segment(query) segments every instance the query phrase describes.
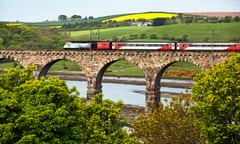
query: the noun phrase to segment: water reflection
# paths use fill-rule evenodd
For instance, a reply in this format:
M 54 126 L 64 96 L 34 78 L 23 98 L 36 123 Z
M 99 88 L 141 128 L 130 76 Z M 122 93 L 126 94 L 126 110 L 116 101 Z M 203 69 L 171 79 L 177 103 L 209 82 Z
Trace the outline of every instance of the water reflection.
M 112 99 L 110 100 L 117 102 L 115 101 L 121 100 L 126 104 L 130 104 L 134 105 L 145 106 L 145 94 L 144 94 L 146 87 L 142 85 L 133 85 L 127 84 L 107 83 L 103 83 L 102 85 L 102 89 L 104 96 L 103 98 L 106 99 Z M 66 81 L 66 82 L 69 88 L 70 87 L 76 86 L 79 92 L 81 97 L 85 97 L 86 99 L 87 89 L 87 82 L 83 81 L 68 81 L 70 80 Z M 174 88 L 162 87 L 161 90 L 161 92 L 177 93 L 185 93 L 186 91 L 186 89 L 178 88 Z M 170 98 L 162 96 L 161 101 L 165 104 L 167 103 L 163 100 L 166 99 L 170 102 Z

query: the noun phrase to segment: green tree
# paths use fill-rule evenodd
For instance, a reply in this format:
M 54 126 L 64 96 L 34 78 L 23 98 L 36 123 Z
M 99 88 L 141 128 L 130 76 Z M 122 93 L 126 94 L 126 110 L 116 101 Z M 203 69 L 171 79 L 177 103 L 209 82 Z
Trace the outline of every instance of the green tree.
M 62 49 L 62 48 L 64 44 L 64 35 L 62 35 L 62 33 L 60 29 L 48 28 L 38 28 L 30 27 L 24 24 L 19 24 L 21 25 L 10 26 L 0 27 L 0 37 L 2 40 L 2 47 L 13 49 Z
M 192 97 L 195 102 L 192 111 L 194 115 L 198 118 L 197 124 L 201 130 L 201 136 L 207 139 L 208 143 L 213 144 L 240 144 L 240 54 L 236 54 L 223 61 L 222 63 L 215 65 L 212 68 L 201 73 L 195 77 L 196 84 L 192 88 Z
M 230 16 L 225 16 L 224 18 L 224 22 L 229 23 L 231 22 L 233 18 Z
M 144 33 L 140 35 L 140 39 L 143 39 L 147 38 L 147 35 Z
M 190 107 L 191 102 L 188 96 L 184 98 L 184 97 L 180 95 L 175 98 L 172 99 L 174 100 L 164 107 L 162 103 L 160 103 L 158 108 L 154 110 L 153 111 L 153 112 L 141 115 L 133 122 L 132 126 L 135 132 L 136 136 L 140 138 L 144 143 L 145 144 L 195 144 L 200 143 L 200 136 L 199 129 L 195 127 L 194 128 L 194 123 L 195 119 L 190 115 L 187 112 Z
M 3 48 L 3 38 L 0 37 L 0 48 Z
M 109 100 L 102 100 L 102 95 L 97 95 L 93 101 L 89 103 L 85 103 L 83 99 L 78 97 L 78 93 L 75 88 L 68 89 L 65 82 L 57 78 L 51 77 L 47 80 L 43 78 L 39 79 L 35 79 L 32 74 L 34 68 L 30 67 L 25 69 L 18 68 L 4 70 L 4 74 L 0 74 L 0 143 L 4 144 L 11 143 L 65 143 L 88 144 L 103 143 L 110 144 L 114 143 L 118 144 L 127 143 L 138 143 L 138 139 L 127 134 L 122 128 L 126 123 L 123 118 L 119 116 L 121 103 L 115 103 Z
M 166 18 L 156 18 L 154 19 L 153 20 L 153 24 L 151 25 L 155 26 L 158 26 L 165 25 L 167 20 Z
M 59 21 L 66 21 L 67 20 L 67 16 L 65 15 L 59 15 L 58 18 Z
M 76 19 L 80 19 L 83 18 L 79 15 L 75 15 L 77 14 L 71 16 L 71 18 L 72 20 Z
M 240 22 L 240 17 L 239 16 L 235 16 L 234 19 L 235 22 Z
M 151 34 L 150 37 L 150 39 L 157 39 L 159 37 L 155 34 Z

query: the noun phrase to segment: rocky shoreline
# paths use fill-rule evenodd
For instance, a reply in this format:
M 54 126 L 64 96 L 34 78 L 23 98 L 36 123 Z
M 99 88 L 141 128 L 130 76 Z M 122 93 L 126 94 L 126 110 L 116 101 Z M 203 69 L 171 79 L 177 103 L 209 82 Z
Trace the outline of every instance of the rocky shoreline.
M 118 77 L 108 76 L 104 76 L 102 81 L 108 83 L 120 83 L 125 84 L 142 85 L 146 85 L 146 83 L 144 78 L 134 77 Z M 194 81 L 193 80 L 185 79 L 162 79 L 161 82 L 161 86 L 165 87 L 180 88 L 185 88 L 189 89 L 194 83 Z M 87 80 L 85 76 L 81 75 L 64 75 L 58 74 L 60 75 L 54 75 L 55 76 L 61 78 L 59 79 L 68 80 L 81 81 L 85 81 Z M 48 75 L 48 76 L 52 76 L 53 75 Z

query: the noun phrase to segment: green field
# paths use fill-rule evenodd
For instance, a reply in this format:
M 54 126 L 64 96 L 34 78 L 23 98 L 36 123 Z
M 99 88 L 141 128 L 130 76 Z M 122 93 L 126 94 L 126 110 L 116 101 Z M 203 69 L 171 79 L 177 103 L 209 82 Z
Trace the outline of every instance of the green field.
M 140 77 L 144 77 L 144 74 L 142 70 L 132 63 L 124 60 L 121 60 L 114 63 L 105 71 L 104 75 L 111 76 L 125 76 Z M 84 74 L 82 70 L 76 63 L 69 61 L 61 60 L 53 65 L 49 70 L 48 74 Z M 197 73 L 201 71 L 200 70 L 197 66 L 187 62 L 179 62 L 172 64 L 166 71 L 166 72 L 171 71 L 181 70 L 182 71 L 193 72 Z M 17 64 L 11 61 L 7 62 L 6 61 L 2 62 L 0 60 L 0 69 L 11 68 L 17 65 Z M 184 75 L 180 77 L 186 77 Z
M 171 41 L 174 37 L 174 39 L 181 38 L 185 35 L 187 35 L 188 39 L 188 41 L 199 42 L 213 41 L 216 42 L 228 42 L 236 40 L 240 41 L 240 23 L 198 23 L 192 24 L 194 23 L 190 24 L 179 24 L 160 26 L 156 27 L 150 26 L 145 27 L 143 26 L 136 27 L 138 26 L 119 27 L 115 28 L 99 29 L 93 30 L 91 31 L 97 35 L 98 32 L 100 34 L 97 36 L 93 36 L 93 40 L 112 40 L 113 37 L 118 37 L 116 38 L 120 39 L 124 37 L 128 39 L 129 41 Z M 89 30 L 86 30 L 82 31 L 72 31 L 71 33 L 71 37 L 75 40 L 90 40 L 90 32 Z M 131 40 L 130 39 L 130 35 L 137 35 L 138 37 L 138 38 Z M 157 39 L 151 39 L 150 36 L 154 34 L 157 36 Z M 145 34 L 147 37 L 143 39 L 141 38 L 140 38 L 142 34 Z M 165 38 L 168 37 L 168 39 Z

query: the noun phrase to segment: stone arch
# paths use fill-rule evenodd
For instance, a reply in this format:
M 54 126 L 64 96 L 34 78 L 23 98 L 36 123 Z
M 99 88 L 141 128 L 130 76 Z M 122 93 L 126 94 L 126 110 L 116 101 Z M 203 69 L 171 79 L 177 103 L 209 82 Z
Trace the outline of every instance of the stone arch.
M 39 78 L 43 76 L 45 77 L 47 73 L 51 66 L 55 64 L 57 62 L 63 60 L 71 61 L 77 64 L 82 68 L 83 72 L 85 72 L 85 70 L 83 66 L 77 62 L 69 59 L 64 58 L 60 58 L 58 59 L 52 60 L 46 63 L 45 65 L 39 66 L 39 73 L 37 77 Z
M 124 58 L 109 59 L 108 59 L 104 61 L 100 67 L 99 67 L 96 78 L 96 81 L 100 81 L 99 80 L 101 81 L 102 78 L 104 73 L 109 66 L 116 62 L 121 60 L 125 60 L 132 63 L 137 66 L 137 67 L 143 71 L 142 67 L 140 67 L 139 63 L 137 61 L 133 61 L 133 60 L 127 57 Z
M 141 70 L 142 70 L 141 67 L 139 67 L 138 63 L 134 61 L 130 60 L 127 58 L 118 58 L 120 57 L 113 59 L 109 59 L 105 60 L 99 68 L 96 74 L 95 80 L 92 81 L 95 82 L 95 86 L 93 83 L 91 83 L 94 88 L 96 92 L 102 92 L 102 80 L 104 73 L 109 67 L 110 66 L 114 63 L 121 60 L 125 60 L 132 63 L 136 66 Z
M 161 80 L 164 73 L 168 67 L 177 62 L 187 62 L 191 63 L 195 65 L 201 69 L 200 65 L 199 64 L 194 62 L 194 61 L 183 59 L 179 58 L 181 59 L 177 59 L 168 63 L 162 65 L 160 69 L 157 73 L 156 77 L 154 81 L 154 89 L 155 93 L 159 94 L 158 99 L 157 97 L 157 102 L 160 102 L 161 94 L 160 96 L 160 91 L 161 85 L 160 80 Z M 157 103 L 156 105 L 158 105 Z
M 109 62 L 104 65 L 103 66 L 98 72 L 96 78 L 96 90 L 97 88 L 99 92 L 102 92 L 102 78 L 104 74 L 104 73 L 110 65 L 111 65 L 117 61 L 119 60 L 113 60 Z
M 4 60 L 5 59 L 16 62 L 19 64 L 20 64 L 21 67 L 26 67 L 26 65 L 24 65 L 23 61 L 19 60 L 18 58 L 13 55 L 7 55 L 3 56 L 5 55 L 0 55 L 0 60 Z

